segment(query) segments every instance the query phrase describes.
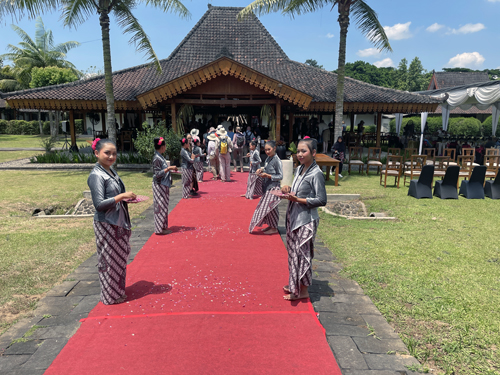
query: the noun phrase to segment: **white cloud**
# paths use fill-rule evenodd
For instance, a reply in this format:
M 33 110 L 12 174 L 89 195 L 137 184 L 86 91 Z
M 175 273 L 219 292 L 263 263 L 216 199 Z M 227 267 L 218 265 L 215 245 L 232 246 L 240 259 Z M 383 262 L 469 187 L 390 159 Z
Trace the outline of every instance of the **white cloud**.
M 374 56 L 380 54 L 380 50 L 379 50 L 376 48 L 367 48 L 369 49 L 359 50 L 357 53 L 357 55 L 361 57 L 365 57 Z
M 374 62 L 376 63 L 372 64 L 379 68 L 384 67 L 395 67 L 394 63 L 391 58 L 387 58 L 380 61 Z
M 428 32 L 432 32 L 433 33 L 439 30 L 445 26 L 443 25 L 441 25 L 437 23 L 434 23 L 434 24 L 430 26 L 426 29 Z
M 472 68 L 481 66 L 485 60 L 483 56 L 477 52 L 473 52 L 471 53 L 466 53 L 458 54 L 454 57 L 449 60 L 447 66 L 452 67 L 457 67 Z
M 484 24 L 480 23 L 476 23 L 478 24 L 467 24 L 457 29 L 450 29 L 449 34 L 466 34 L 478 32 L 484 29 L 486 29 L 485 28 Z
M 326 34 L 326 37 L 329 38 L 333 38 L 334 36 L 334 34 L 330 33 Z
M 386 34 L 390 41 L 391 40 L 399 40 L 411 38 L 413 36 L 411 33 L 409 28 L 412 22 L 408 22 L 404 24 L 399 23 L 394 25 L 395 26 L 384 26 L 384 29 Z

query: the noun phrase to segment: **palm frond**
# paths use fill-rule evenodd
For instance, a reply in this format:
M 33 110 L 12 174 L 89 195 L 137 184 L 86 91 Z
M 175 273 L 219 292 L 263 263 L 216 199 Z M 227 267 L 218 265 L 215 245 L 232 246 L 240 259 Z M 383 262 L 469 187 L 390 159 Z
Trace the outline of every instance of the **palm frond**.
M 35 24 L 35 44 L 39 46 L 45 45 L 46 33 L 44 25 L 41 17 L 37 17 Z
M 277 12 L 282 11 L 287 7 L 291 0 L 255 0 L 238 13 L 238 20 L 241 21 L 248 17 L 255 15 L 259 15 Z
M 131 9 L 127 6 L 128 4 L 122 1 L 116 5 L 113 11 L 118 23 L 124 30 L 124 32 L 132 34 L 131 38 L 129 41 L 130 44 L 134 44 L 137 50 L 144 53 L 148 60 L 153 62 L 159 72 L 161 72 L 161 66 L 158 58 L 146 33 L 135 16 L 131 13 Z
M 190 19 L 191 14 L 181 1 L 177 0 L 145 0 L 145 4 L 154 6 L 161 9 L 165 12 L 171 12 L 178 15 L 182 18 Z
M 84 0 L 66 0 L 63 7 L 61 17 L 65 26 L 73 27 L 75 28 L 79 25 L 83 23 L 93 14 L 97 13 L 97 9 L 92 1 Z
M 36 48 L 36 44 L 26 32 L 18 26 L 16 25 L 11 25 L 12 29 L 16 32 L 23 42 Z
M 22 18 L 27 15 L 32 18 L 34 18 L 46 12 L 57 10 L 61 4 L 61 0 L 45 0 L 41 1 L 37 0 L 0 0 L 0 20 L 6 16 L 11 16 L 15 19 L 18 20 Z
M 378 19 L 377 13 L 362 0 L 356 0 L 351 6 L 351 11 L 352 17 L 356 25 L 363 35 L 369 39 L 374 44 L 376 48 L 382 51 L 386 50 L 392 52 L 392 49 L 384 29 Z
M 54 52 L 57 52 L 63 55 L 65 55 L 72 49 L 76 47 L 80 46 L 80 43 L 76 41 L 69 41 L 67 42 L 61 43 L 55 46 L 53 49 Z

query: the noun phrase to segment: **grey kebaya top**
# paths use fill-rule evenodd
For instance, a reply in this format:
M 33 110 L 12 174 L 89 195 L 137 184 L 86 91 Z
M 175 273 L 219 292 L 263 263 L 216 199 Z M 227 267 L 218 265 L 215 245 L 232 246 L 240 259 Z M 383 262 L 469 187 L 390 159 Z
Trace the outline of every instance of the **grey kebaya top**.
M 111 173 L 109 173 L 97 162 L 94 168 L 89 175 L 87 182 L 91 192 L 93 204 L 96 210 L 94 217 L 94 221 L 104 222 L 130 230 L 131 226 L 127 203 L 123 201 L 115 203 L 115 196 L 126 192 L 124 184 L 115 171 L 111 169 Z
M 254 173 L 260 168 L 261 160 L 259 151 L 256 149 L 257 150 L 250 151 L 250 173 Z
M 289 202 L 287 216 L 290 215 L 290 226 L 289 230 L 294 230 L 319 218 L 317 207 L 325 206 L 327 202 L 327 198 L 325 184 L 324 176 L 322 171 L 314 161 L 301 177 L 301 174 L 305 167 L 302 165 L 297 169 L 291 189 L 295 193 L 298 198 L 306 198 L 307 204 L 295 202 Z
M 193 165 L 194 161 L 195 160 L 191 159 L 191 155 L 188 150 L 187 150 L 183 148 L 181 150 L 181 167 L 184 169 L 193 169 L 194 167 Z
M 272 157 L 267 157 L 265 162 L 264 173 L 271 174 L 271 179 L 265 178 L 263 179 L 262 186 L 263 193 L 271 189 L 276 187 L 280 187 L 280 182 L 283 178 L 283 174 L 282 163 L 279 157 L 276 154 Z
M 194 161 L 196 162 L 200 162 L 201 161 L 201 157 L 202 151 L 201 147 L 195 146 L 193 148 L 193 154 L 197 155 Z
M 153 157 L 153 173 L 154 171 L 153 179 L 153 183 L 170 187 L 171 185 L 171 175 L 170 171 L 165 173 L 165 171 L 168 167 L 167 161 L 165 159 L 157 150 Z

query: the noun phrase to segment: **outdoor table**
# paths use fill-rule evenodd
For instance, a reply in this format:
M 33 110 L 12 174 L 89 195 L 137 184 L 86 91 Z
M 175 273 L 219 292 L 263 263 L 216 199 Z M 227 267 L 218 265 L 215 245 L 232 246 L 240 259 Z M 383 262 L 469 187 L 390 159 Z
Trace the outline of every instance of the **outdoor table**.
M 321 168 L 326 165 L 326 180 L 330 180 L 329 179 L 331 168 L 333 166 L 335 166 L 335 186 L 338 186 L 338 182 L 339 168 L 340 161 L 336 159 L 334 159 L 325 154 L 316 154 L 316 161 L 317 165 Z

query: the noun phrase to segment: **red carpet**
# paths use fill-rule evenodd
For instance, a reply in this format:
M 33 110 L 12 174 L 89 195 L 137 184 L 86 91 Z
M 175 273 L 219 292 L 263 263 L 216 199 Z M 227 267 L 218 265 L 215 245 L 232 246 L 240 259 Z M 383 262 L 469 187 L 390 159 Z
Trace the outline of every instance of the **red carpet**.
M 279 235 L 250 235 L 247 229 L 258 200 L 247 200 L 238 195 L 245 193 L 247 173 L 232 173 L 233 182 L 205 182 L 200 185 L 200 198 L 182 200 L 170 214 L 169 221 L 174 233 L 167 236 L 152 236 L 127 269 L 127 303 L 114 306 L 106 306 L 99 303 L 49 368 L 46 374 L 230 374 L 292 374 L 304 372 L 315 374 L 341 374 L 310 303 L 305 301 L 291 303 L 283 300 L 281 287 L 287 283 L 288 276 L 286 251 Z

